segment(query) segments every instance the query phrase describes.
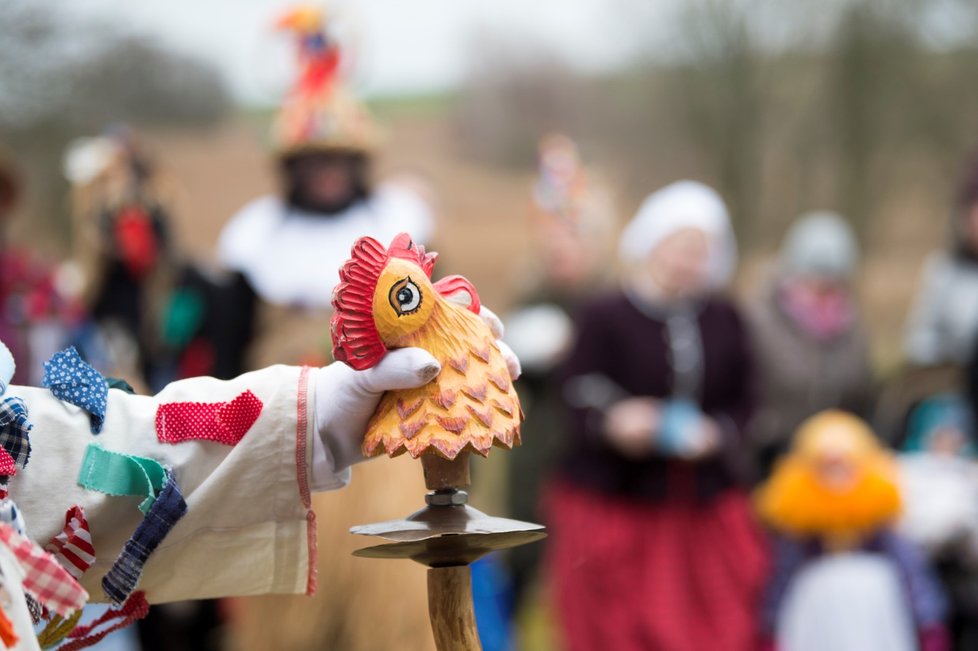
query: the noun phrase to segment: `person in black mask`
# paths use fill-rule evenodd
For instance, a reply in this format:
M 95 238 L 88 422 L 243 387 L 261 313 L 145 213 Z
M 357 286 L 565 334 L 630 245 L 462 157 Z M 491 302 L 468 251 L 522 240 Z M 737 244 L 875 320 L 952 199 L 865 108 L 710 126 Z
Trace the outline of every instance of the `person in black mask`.
M 303 7 L 283 15 L 277 25 L 293 34 L 298 44 L 299 75 L 275 120 L 272 133 L 281 191 L 253 200 L 238 212 L 223 229 L 218 244 L 218 258 L 226 269 L 239 273 L 258 301 L 257 329 L 275 333 L 274 355 L 269 351 L 259 335 L 250 355 L 252 365 L 285 361 L 323 361 L 331 296 L 340 268 L 356 238 L 368 235 L 385 242 L 404 230 L 422 244 L 429 240 L 434 227 L 431 209 L 423 188 L 412 178 L 389 179 L 379 183 L 372 183 L 371 163 L 380 140 L 379 129 L 364 106 L 340 83 L 340 50 L 327 31 L 321 10 Z M 281 342 L 291 342 L 292 347 L 283 351 Z

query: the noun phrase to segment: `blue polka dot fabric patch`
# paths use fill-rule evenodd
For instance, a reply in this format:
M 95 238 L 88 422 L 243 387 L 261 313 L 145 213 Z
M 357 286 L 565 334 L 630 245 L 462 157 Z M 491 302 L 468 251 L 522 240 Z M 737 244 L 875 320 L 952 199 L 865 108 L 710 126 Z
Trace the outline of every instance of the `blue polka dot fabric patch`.
M 48 389 L 59 399 L 82 408 L 90 414 L 91 433 L 96 434 L 102 432 L 107 404 L 108 386 L 102 375 L 80 357 L 76 349 L 72 346 L 55 354 L 50 360 L 44 363 L 45 373 L 41 384 Z

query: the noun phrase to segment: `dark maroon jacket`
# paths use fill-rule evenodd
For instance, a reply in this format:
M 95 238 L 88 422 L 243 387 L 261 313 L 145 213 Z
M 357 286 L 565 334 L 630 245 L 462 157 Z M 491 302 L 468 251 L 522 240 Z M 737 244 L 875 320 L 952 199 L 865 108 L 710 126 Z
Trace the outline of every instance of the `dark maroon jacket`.
M 738 483 L 745 453 L 741 441 L 754 407 L 753 364 L 744 325 L 734 306 L 723 298 L 714 297 L 701 300 L 695 307 L 702 345 L 703 369 L 698 402 L 702 411 L 718 421 L 725 438 L 721 453 L 696 463 L 654 455 L 638 461 L 624 457 L 609 444 L 602 431 L 603 414 L 595 408 L 566 408 L 568 440 L 559 476 L 577 485 L 601 492 L 658 500 L 687 499 L 707 500 Z M 562 375 L 562 381 L 585 374 L 601 373 L 632 395 L 668 398 L 672 395 L 673 376 L 665 322 L 642 312 L 620 291 L 587 304 L 577 316 L 578 337 Z

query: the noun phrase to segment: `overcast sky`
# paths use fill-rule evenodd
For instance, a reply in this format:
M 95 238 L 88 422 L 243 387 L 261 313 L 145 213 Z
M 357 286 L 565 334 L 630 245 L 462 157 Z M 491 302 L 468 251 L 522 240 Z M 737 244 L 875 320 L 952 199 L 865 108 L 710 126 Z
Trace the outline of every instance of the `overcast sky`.
M 335 0 L 325 5 L 339 16 L 356 49 L 355 79 L 359 89 L 375 95 L 432 90 L 453 86 L 465 73 L 472 51 L 472 40 L 486 33 L 542 43 L 583 68 L 606 68 L 615 65 L 628 56 L 623 35 L 629 22 L 619 12 L 630 0 Z M 72 11 L 107 16 L 134 29 L 149 32 L 184 49 L 204 55 L 225 71 L 235 95 L 247 101 L 271 100 L 276 93 L 275 83 L 286 48 L 270 27 L 274 17 L 296 3 L 285 0 L 87 0 L 73 5 Z M 660 6 L 673 0 L 660 0 Z

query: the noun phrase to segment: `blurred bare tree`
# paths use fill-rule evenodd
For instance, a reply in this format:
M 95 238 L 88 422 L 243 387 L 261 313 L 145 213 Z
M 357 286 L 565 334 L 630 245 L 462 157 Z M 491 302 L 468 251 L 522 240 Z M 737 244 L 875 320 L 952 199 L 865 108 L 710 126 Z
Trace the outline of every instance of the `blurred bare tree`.
M 619 0 L 646 54 L 631 68 L 599 77 L 589 77 L 501 41 L 483 40 L 480 61 L 493 61 L 492 66 L 476 67 L 458 105 L 459 141 L 499 163 L 529 162 L 532 144 L 541 132 L 560 127 L 589 140 L 632 201 L 656 187 L 681 176 L 694 176 L 717 186 L 728 201 L 741 239 L 746 246 L 774 246 L 788 220 L 803 210 L 826 206 L 848 214 L 861 238 L 868 241 L 877 218 L 899 192 L 921 191 L 936 203 L 947 198 L 963 158 L 978 140 L 978 86 L 972 82 L 978 65 L 978 6 L 968 0 L 802 0 L 788 4 L 777 0 L 684 0 L 662 25 L 662 11 L 645 13 L 639 3 Z M 668 35 L 658 40 L 645 36 L 651 32 Z M 502 145 L 510 155 L 497 155 Z
M 494 163 L 510 165 L 523 163 L 535 156 L 538 137 L 543 134 L 557 130 L 573 130 L 581 126 L 590 111 L 589 103 L 598 101 L 588 81 L 580 77 L 567 62 L 541 45 L 527 43 L 495 34 L 483 33 L 474 40 L 471 77 L 478 82 L 469 84 L 461 95 L 455 115 L 456 129 L 465 136 L 458 140 L 469 156 Z
M 27 0 L 6 0 L 3 7 L 4 17 L 0 24 L 0 140 L 14 151 L 29 180 L 28 195 L 33 220 L 44 234 L 64 237 L 65 221 L 62 199 L 64 183 L 60 176 L 60 155 L 66 143 L 75 136 L 100 132 L 110 122 L 126 122 L 141 126 L 194 126 L 211 124 L 223 116 L 230 106 L 229 96 L 216 70 L 198 59 L 173 50 L 111 22 L 76 17 L 66 1 L 38 3 Z

